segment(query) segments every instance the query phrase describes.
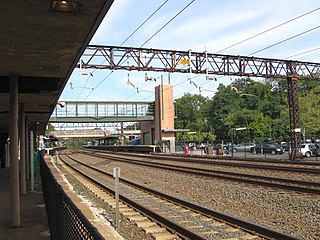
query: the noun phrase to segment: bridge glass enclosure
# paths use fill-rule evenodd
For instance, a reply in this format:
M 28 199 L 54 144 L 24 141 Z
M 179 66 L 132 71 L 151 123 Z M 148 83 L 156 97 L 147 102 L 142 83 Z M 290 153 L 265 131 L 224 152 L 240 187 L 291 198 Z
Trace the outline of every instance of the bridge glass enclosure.
M 87 101 L 86 102 L 80 101 L 67 101 L 65 102 L 60 102 L 56 107 L 49 121 L 53 123 L 58 122 L 83 122 L 87 123 L 98 122 L 120 122 L 143 121 L 150 121 L 154 120 L 154 101 L 136 101 L 132 102 L 128 101 L 103 101 L 95 101 L 91 102 Z

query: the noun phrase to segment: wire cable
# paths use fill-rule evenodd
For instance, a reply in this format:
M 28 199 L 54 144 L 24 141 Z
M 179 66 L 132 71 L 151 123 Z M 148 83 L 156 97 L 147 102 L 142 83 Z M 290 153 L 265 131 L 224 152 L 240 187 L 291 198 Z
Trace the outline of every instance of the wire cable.
M 247 56 L 253 55 L 255 54 L 263 51 L 270 48 L 285 42 L 297 37 L 312 31 L 318 29 L 320 26 L 320 25 L 318 26 L 317 26 L 313 28 L 310 29 L 298 34 L 286 39 L 276 43 L 268 46 L 252 53 Z
M 286 59 L 298 56 L 306 54 L 312 52 L 319 50 L 320 50 L 320 47 L 319 47 L 306 51 L 293 55 L 292 55 L 288 57 L 286 57 Z
M 137 28 L 122 42 L 120 46 L 121 46 L 131 38 L 140 28 L 156 14 L 169 0 L 167 0 L 163 2 L 149 17 Z M 95 89 L 103 83 L 114 71 L 113 69 L 107 76 L 96 85 L 93 89 Z M 86 99 L 91 95 L 92 91 L 87 96 L 85 99 Z M 107 60 L 105 60 L 100 64 L 102 64 Z M 96 69 L 91 73 L 93 73 L 98 69 Z M 79 98 L 80 94 L 78 97 Z
M 171 22 L 185 10 L 196 0 L 193 0 L 188 4 L 173 17 L 165 24 L 156 32 L 147 40 L 140 46 L 140 48 L 144 46 L 147 43 L 154 37 L 162 30 Z
M 316 11 L 320 10 L 320 6 L 319 8 L 317 8 L 308 12 L 298 16 L 294 18 L 280 24 L 268 29 L 250 37 L 243 40 L 230 46 L 220 50 L 217 52 L 215 53 L 219 53 L 226 50 L 252 39 L 268 32 L 275 29 L 280 27 L 291 22 L 303 17 L 312 13 Z
M 167 0 L 161 4 L 146 20 L 135 30 L 122 42 L 120 46 L 121 46 L 131 38 L 145 23 L 159 11 L 169 0 Z

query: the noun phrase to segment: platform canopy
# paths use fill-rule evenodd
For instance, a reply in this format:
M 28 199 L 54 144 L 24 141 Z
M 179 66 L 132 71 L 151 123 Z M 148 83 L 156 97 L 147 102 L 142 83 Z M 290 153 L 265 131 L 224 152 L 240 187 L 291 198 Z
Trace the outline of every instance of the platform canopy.
M 85 0 L 65 1 L 35 0 L 33 1 L 0 1 L 0 44 L 0 129 L 0 134 L 7 134 L 9 127 L 9 81 L 12 76 L 18 76 L 19 94 L 19 103 L 23 103 L 26 115 L 28 121 L 36 124 L 39 132 L 40 133 L 45 131 L 45 127 L 54 109 L 67 81 L 78 61 L 104 17 L 105 17 L 113 1 L 114 0 Z

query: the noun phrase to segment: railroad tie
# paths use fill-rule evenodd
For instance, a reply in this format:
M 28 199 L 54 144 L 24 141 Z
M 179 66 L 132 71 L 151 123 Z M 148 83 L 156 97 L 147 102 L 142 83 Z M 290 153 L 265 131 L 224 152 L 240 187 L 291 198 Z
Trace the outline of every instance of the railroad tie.
M 193 222 L 186 220 L 182 220 L 184 221 L 178 221 L 179 225 L 180 224 L 192 223 Z
M 140 222 L 148 220 L 148 218 L 141 215 L 139 216 L 130 216 L 128 217 L 130 221 L 135 222 L 139 222 L 142 221 Z
M 137 216 L 142 215 L 140 213 L 133 210 L 131 211 L 127 211 L 122 213 L 123 216 Z
M 156 233 L 160 233 L 168 231 L 166 230 L 167 229 L 159 226 L 150 226 L 152 227 L 148 227 L 144 228 L 145 232 L 148 233 L 152 234 Z
M 183 213 L 186 212 L 190 212 L 192 210 L 187 209 L 183 209 L 179 211 Z
M 213 219 L 208 217 L 203 217 L 200 219 L 207 222 L 212 221 L 213 221 Z
M 123 216 L 128 217 L 130 221 L 134 222 L 137 226 L 143 228 L 145 232 L 150 234 L 157 240 L 169 240 L 177 238 L 177 235 L 169 233 L 165 228 L 159 227 L 156 223 L 151 221 L 146 217 L 142 216 L 139 212 L 137 212 L 121 202 L 120 201 L 119 210 Z M 91 183 L 79 175 L 73 172 L 72 175 L 78 179 L 85 187 L 106 203 L 113 208 L 117 207 L 114 197 L 110 195 L 95 185 Z M 157 199 L 157 201 L 163 202 L 165 200 Z M 68 172 L 72 172 L 71 168 Z
M 201 232 L 201 235 L 213 235 L 218 233 L 220 232 L 214 231 L 208 231 L 206 232 Z
M 196 217 L 196 216 L 200 216 L 202 215 L 196 212 L 193 212 L 189 215 Z
M 137 222 L 136 224 L 137 226 L 142 228 L 146 227 L 157 226 L 157 223 L 150 221 L 145 221 L 143 222 Z
M 152 234 L 152 235 L 155 239 L 156 240 L 167 240 L 176 239 L 177 237 L 177 235 L 176 234 L 166 233 L 158 233 L 156 234 Z
M 120 206 L 119 205 L 119 210 L 122 214 L 124 212 L 132 211 L 132 209 L 126 205 L 124 204 Z
M 219 222 L 215 222 L 210 225 L 216 227 L 227 225 L 225 223 Z
M 190 229 L 195 229 L 204 228 L 204 226 L 200 225 L 197 225 L 188 227 Z
M 246 234 L 246 235 L 240 237 L 241 240 L 248 240 L 258 238 L 258 236 L 250 234 Z
M 225 229 L 225 231 L 230 232 L 235 232 L 240 231 L 240 229 L 232 227 L 228 227 L 230 228 Z

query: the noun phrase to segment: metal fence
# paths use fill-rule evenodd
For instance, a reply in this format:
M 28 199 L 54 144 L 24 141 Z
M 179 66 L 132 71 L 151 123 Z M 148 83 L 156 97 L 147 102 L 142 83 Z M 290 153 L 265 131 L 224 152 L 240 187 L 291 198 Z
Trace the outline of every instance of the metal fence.
M 63 239 L 65 240 L 94 239 L 104 239 L 104 238 L 82 213 L 80 210 L 72 201 L 67 195 L 62 188 L 57 182 L 49 168 L 46 163 L 42 158 L 40 162 L 41 172 L 42 184 L 44 199 L 46 206 L 47 213 L 48 219 L 48 223 L 52 240 L 59 240 Z
M 291 152 L 289 147 L 286 143 L 281 144 L 272 142 L 265 142 L 260 144 L 256 143 L 252 143 L 255 141 L 250 141 L 242 139 L 234 139 L 232 143 L 232 139 L 226 139 L 222 140 L 218 140 L 214 142 L 198 143 L 176 143 L 176 149 L 175 147 L 177 153 L 187 153 L 193 155 L 202 155 L 222 157 L 229 158 L 252 159 L 270 159 L 285 160 L 289 160 Z M 319 154 L 312 154 L 310 157 L 302 156 L 305 160 L 317 161 L 320 160 Z M 268 149 L 268 145 L 274 145 L 276 149 L 269 148 Z M 279 151 L 280 147 L 283 151 Z M 186 151 L 186 146 L 189 148 Z

